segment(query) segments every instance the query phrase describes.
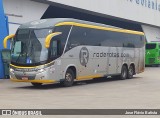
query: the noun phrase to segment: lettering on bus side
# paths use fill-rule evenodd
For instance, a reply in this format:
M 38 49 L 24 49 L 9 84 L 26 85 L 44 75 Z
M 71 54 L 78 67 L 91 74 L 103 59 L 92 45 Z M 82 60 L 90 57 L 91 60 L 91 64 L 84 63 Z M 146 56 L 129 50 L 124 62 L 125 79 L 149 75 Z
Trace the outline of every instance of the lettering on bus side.
M 108 53 L 102 52 L 100 53 L 93 53 L 93 57 L 129 57 L 129 54 L 127 53 L 113 53 L 115 52 Z
M 110 57 L 116 57 L 114 58 L 123 57 L 130 57 L 128 53 L 116 53 L 112 52 L 108 53 L 103 52 L 99 52 L 97 53 L 93 53 L 93 58 L 97 58 Z M 82 66 L 86 66 L 87 62 L 88 64 L 89 58 L 89 52 L 87 48 L 86 47 L 82 47 L 79 54 L 79 59 L 80 63 Z
M 86 47 L 82 47 L 80 51 L 79 56 L 80 63 L 82 66 L 86 66 L 87 62 L 88 64 L 89 56 L 89 52 L 87 48 Z

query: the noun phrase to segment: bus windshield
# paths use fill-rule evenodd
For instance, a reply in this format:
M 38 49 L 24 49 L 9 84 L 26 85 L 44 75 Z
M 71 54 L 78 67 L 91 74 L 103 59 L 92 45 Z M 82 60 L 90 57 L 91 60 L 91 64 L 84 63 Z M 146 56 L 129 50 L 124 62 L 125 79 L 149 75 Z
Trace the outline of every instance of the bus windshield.
M 156 48 L 156 44 L 146 44 L 146 49 L 155 49 Z
M 19 64 L 34 64 L 42 62 L 47 61 L 48 57 L 48 50 L 49 49 L 45 48 L 45 39 L 48 34 L 52 33 L 52 29 L 19 29 L 14 40 L 13 41 L 12 45 L 11 58 L 11 62 Z

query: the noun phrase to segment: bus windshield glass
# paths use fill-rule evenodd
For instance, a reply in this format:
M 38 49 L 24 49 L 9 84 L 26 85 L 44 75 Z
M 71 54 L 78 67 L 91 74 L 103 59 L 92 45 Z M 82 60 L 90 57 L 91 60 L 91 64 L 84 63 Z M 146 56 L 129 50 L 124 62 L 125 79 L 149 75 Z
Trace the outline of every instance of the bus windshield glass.
M 34 64 L 43 62 L 47 61 L 48 57 L 48 50 L 49 49 L 45 48 L 45 39 L 48 34 L 52 33 L 52 29 L 19 29 L 14 40 L 13 41 L 12 45 L 11 58 L 11 62 L 19 64 Z
M 156 44 L 146 44 L 146 49 L 155 49 L 156 48 Z

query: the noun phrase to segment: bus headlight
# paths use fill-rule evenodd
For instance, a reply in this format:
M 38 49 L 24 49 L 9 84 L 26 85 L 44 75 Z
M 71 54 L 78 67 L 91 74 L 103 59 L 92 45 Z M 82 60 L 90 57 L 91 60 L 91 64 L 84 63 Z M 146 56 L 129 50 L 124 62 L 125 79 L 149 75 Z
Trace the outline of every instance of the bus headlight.
M 43 69 L 38 70 L 41 72 L 42 72 L 46 71 Z
M 13 72 L 14 71 L 11 67 L 10 70 L 10 72 Z
M 160 57 L 157 57 L 157 60 L 160 60 Z

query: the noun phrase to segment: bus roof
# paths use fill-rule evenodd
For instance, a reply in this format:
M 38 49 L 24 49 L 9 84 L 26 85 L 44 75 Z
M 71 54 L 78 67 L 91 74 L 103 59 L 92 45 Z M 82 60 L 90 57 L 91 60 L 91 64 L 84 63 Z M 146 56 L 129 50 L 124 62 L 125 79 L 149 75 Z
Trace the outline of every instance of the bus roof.
M 136 31 L 128 30 L 112 26 L 108 25 L 104 25 L 104 24 L 97 23 L 86 21 L 70 18 L 52 18 L 48 19 L 45 19 L 33 21 L 23 24 L 18 28 L 22 29 L 31 28 L 35 29 L 46 28 L 50 28 L 56 26 L 71 25 L 82 27 L 97 29 L 102 30 L 106 30 L 118 32 L 121 32 L 133 34 L 144 35 L 144 33 Z

